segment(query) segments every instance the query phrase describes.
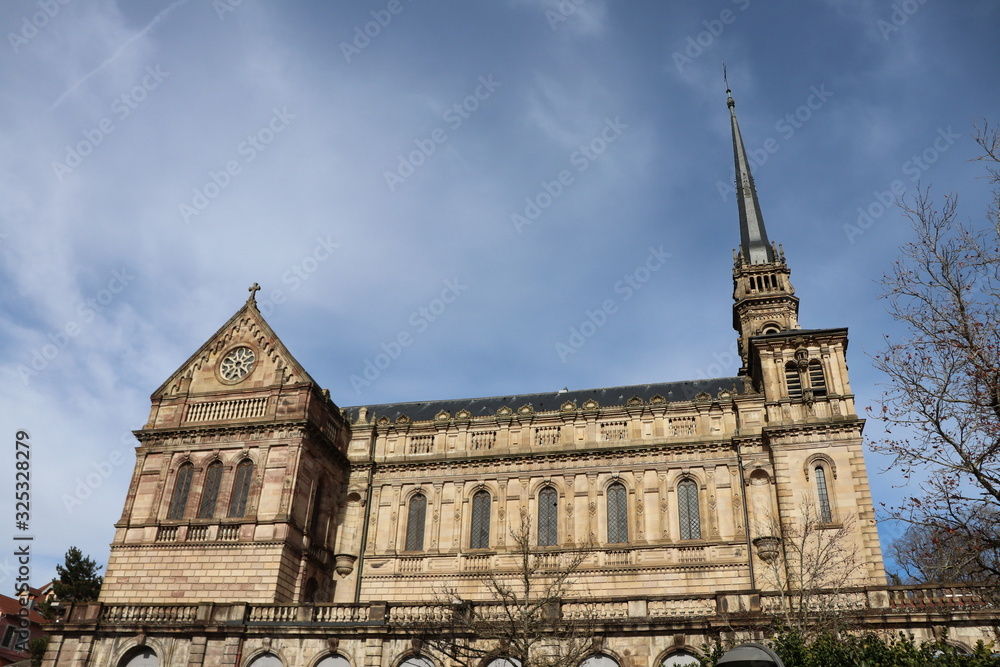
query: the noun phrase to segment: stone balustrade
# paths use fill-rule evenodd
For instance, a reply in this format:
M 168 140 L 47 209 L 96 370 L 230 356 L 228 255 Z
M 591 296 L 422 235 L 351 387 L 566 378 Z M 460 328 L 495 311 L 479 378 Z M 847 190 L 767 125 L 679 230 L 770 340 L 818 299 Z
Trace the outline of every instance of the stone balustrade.
M 216 623 L 296 625 L 371 623 L 388 626 L 444 622 L 451 618 L 457 607 L 446 604 L 390 604 L 379 603 L 297 605 L 198 604 L 176 605 L 165 604 L 143 605 L 87 603 L 69 606 L 59 621 L 65 625 L 92 624 L 114 626 L 186 626 Z M 772 592 L 733 591 L 713 594 L 676 596 L 649 596 L 639 599 L 618 599 L 612 598 L 562 601 L 559 612 L 565 620 L 594 620 L 604 622 L 624 622 L 723 617 L 732 611 L 758 612 L 765 616 L 787 609 L 799 610 L 799 597 Z M 996 614 L 1000 606 L 1000 595 L 992 588 L 968 586 L 875 586 L 839 591 L 824 591 L 803 598 L 809 610 L 908 615 L 926 610 L 963 613 L 978 610 Z M 503 606 L 495 602 L 471 603 L 472 612 L 486 619 L 496 620 L 505 617 Z

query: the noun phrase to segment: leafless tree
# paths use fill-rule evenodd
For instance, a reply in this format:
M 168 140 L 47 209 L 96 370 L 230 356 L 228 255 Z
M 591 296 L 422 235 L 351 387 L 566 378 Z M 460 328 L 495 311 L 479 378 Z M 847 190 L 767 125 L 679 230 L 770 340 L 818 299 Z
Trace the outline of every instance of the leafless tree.
M 532 544 L 530 519 L 522 516 L 520 526 L 510 530 L 515 566 L 511 569 L 485 572 L 479 578 L 486 599 L 472 601 L 464 600 L 456 589 L 451 588 L 436 596 L 437 604 L 451 608 L 441 621 L 412 624 L 406 628 L 417 641 L 420 654 L 437 659 L 438 663 L 477 667 L 495 660 L 504 667 L 576 667 L 594 648 L 593 614 L 584 602 L 575 605 L 579 611 L 571 618 L 564 617 L 561 610 L 568 592 L 574 585 L 576 574 L 593 551 L 589 544 L 562 552 L 540 549 Z
M 765 600 L 770 600 L 764 609 L 775 624 L 798 631 L 802 636 L 807 637 L 844 626 L 846 622 L 846 615 L 855 605 L 848 589 L 861 585 L 857 577 L 859 564 L 856 543 L 854 539 L 856 516 L 836 517 L 836 523 L 824 522 L 814 502 L 804 496 L 799 507 L 799 516 L 772 520 L 757 529 L 757 533 L 779 538 L 780 544 L 774 557 L 765 559 L 765 566 L 757 579 Z
M 886 337 L 886 349 L 874 358 L 875 366 L 888 376 L 888 388 L 873 415 L 888 423 L 889 438 L 875 444 L 876 449 L 891 455 L 905 479 L 919 478 L 920 489 L 893 511 L 896 518 L 924 528 L 927 534 L 952 538 L 968 548 L 976 569 L 986 576 L 1000 577 L 1000 400 L 1000 242 L 998 238 L 1000 192 L 1000 134 L 986 123 L 974 131 L 993 186 L 993 202 L 986 214 L 987 224 L 972 224 L 958 220 L 956 196 L 947 196 L 939 209 L 926 189 L 902 205 L 917 237 L 901 248 L 902 254 L 881 283 L 890 314 L 907 330 L 901 337 Z
M 977 545 L 968 543 L 964 532 L 947 531 L 934 526 L 910 525 L 903 534 L 889 545 L 888 555 L 899 569 L 896 573 L 901 583 L 928 583 L 932 584 L 963 583 L 973 584 L 982 583 L 1000 584 L 1000 578 L 991 576 L 980 567 L 978 561 L 982 556 L 978 553 Z M 995 520 L 1000 523 L 1000 516 Z

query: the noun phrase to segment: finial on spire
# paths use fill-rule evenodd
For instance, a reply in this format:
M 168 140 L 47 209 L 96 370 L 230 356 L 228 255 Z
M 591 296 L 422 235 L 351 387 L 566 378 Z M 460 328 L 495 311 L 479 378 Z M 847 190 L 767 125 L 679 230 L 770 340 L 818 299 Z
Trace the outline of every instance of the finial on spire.
M 735 103 L 732 97 L 730 87 L 728 83 L 728 79 L 726 66 L 723 61 L 723 66 L 724 80 L 726 87 L 727 99 L 727 103 L 729 107 L 734 107 Z
M 256 292 L 261 289 L 257 282 L 254 282 L 252 286 L 247 289 L 250 293 L 250 297 L 248 298 L 248 302 L 256 305 L 255 296 L 256 298 Z

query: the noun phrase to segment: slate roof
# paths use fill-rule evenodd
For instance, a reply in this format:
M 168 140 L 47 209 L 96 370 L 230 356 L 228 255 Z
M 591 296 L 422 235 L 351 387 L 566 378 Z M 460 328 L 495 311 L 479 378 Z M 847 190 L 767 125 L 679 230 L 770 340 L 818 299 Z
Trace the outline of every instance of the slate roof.
M 453 416 L 462 409 L 468 410 L 473 417 L 493 416 L 503 406 L 508 406 L 515 411 L 526 404 L 532 406 L 536 412 L 557 411 L 566 401 L 573 401 L 579 406 L 591 398 L 595 399 L 601 407 L 622 406 L 635 395 L 645 402 L 657 395 L 664 397 L 668 402 L 691 401 L 703 391 L 714 397 L 723 389 L 742 393 L 743 381 L 738 376 L 703 380 L 672 382 L 591 389 L 480 398 L 474 398 L 368 405 L 368 419 L 387 417 L 392 421 L 403 414 L 415 421 L 433 420 L 436 414 L 444 410 Z M 352 423 L 356 420 L 360 406 L 345 407 Z

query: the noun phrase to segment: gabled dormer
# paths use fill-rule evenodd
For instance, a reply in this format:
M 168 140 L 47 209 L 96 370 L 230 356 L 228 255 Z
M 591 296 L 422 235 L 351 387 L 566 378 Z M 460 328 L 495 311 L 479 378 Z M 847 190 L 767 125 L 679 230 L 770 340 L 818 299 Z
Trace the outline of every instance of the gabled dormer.
M 319 386 L 293 357 L 258 311 L 253 289 L 251 295 L 244 306 L 205 343 L 152 394 L 150 415 L 146 425 L 147 429 L 174 428 L 199 424 L 244 423 L 262 420 L 305 418 L 309 404 L 315 400 L 323 404 L 326 400 Z

